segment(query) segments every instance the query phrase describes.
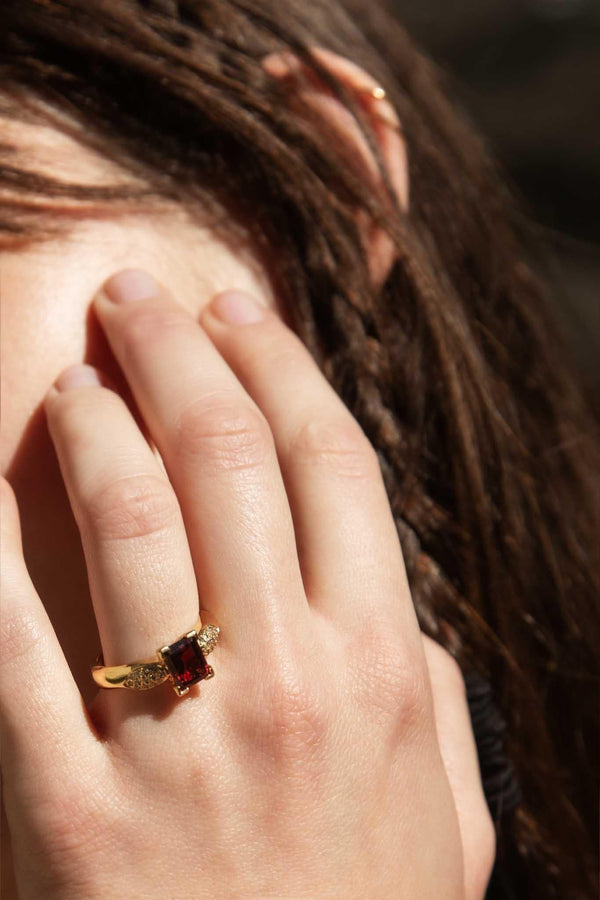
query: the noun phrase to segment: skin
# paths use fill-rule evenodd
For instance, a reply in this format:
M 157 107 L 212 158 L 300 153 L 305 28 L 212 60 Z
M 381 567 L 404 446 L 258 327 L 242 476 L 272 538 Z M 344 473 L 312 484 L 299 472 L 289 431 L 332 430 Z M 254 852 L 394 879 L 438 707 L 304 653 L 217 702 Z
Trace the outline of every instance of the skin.
M 177 209 L 166 207 L 158 214 L 81 223 L 69 239 L 2 255 L 3 366 L 2 609 L 0 640 L 4 798 L 19 889 L 22 898 L 204 897 L 435 898 L 482 900 L 494 858 L 494 834 L 483 796 L 462 678 L 451 656 L 419 633 L 396 531 L 375 455 L 363 433 L 284 321 L 266 275 L 255 260 L 238 255 Z M 210 659 L 216 674 L 179 699 L 167 684 L 146 692 L 97 690 L 88 671 L 101 643 L 107 665 L 146 657 L 193 626 L 200 606 L 203 620 L 221 626 L 221 639 Z M 384 276 L 390 248 L 370 230 L 373 278 Z M 101 179 L 107 164 L 72 146 L 70 161 L 94 168 Z M 329 60 L 337 76 L 357 86 L 343 61 Z M 66 138 L 57 133 L 52 140 L 55 151 Z M 8 882 L 3 896 L 17 896 Z

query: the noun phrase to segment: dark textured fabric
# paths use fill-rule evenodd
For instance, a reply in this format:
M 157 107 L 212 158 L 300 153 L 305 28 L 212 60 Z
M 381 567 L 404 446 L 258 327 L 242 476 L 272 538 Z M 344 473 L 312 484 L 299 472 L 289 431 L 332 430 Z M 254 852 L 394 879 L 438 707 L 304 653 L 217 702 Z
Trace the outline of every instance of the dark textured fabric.
M 483 787 L 492 819 L 498 828 L 504 815 L 514 810 L 521 800 L 521 791 L 512 763 L 505 754 L 504 746 L 505 722 L 494 702 L 492 687 L 479 673 L 471 671 L 464 675 L 471 721 L 476 742 Z M 507 873 L 503 871 L 501 862 L 497 858 L 486 895 L 486 900 L 516 900 L 517 896 L 516 888 Z
M 485 900 L 522 900 L 522 895 L 519 897 L 516 886 L 507 872 L 503 869 L 501 864 L 497 862 L 494 867 L 488 888 L 485 895 Z
M 505 813 L 515 808 L 521 800 L 521 793 L 512 763 L 507 757 L 504 751 L 504 736 L 506 729 L 506 724 L 494 702 L 491 685 L 476 672 L 470 672 L 464 675 L 472 726 L 475 736 L 484 791 L 493 820 L 497 821 Z

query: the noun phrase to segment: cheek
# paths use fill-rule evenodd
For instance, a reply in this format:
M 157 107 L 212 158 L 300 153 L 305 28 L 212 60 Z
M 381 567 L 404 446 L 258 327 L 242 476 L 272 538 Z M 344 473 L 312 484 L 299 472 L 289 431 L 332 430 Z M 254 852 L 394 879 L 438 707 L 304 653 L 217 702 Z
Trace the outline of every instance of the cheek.
M 84 361 L 103 370 L 127 396 L 127 387 L 97 321 L 90 311 L 93 296 L 106 279 L 121 268 L 134 267 L 146 269 L 169 289 L 174 299 L 196 316 L 215 292 L 228 288 L 245 290 L 262 296 L 269 305 L 276 305 L 266 274 L 255 262 L 240 258 L 205 230 L 175 214 L 122 218 L 118 221 L 82 221 L 66 241 L 40 244 L 19 253 L 3 253 L 0 259 L 2 366 L 1 392 L 3 441 L 0 460 L 3 474 L 7 473 L 32 418 L 38 412 L 44 395 L 63 368 Z
M 123 380 L 104 336 L 90 309 L 93 296 L 105 279 L 116 270 L 131 265 L 147 268 L 161 280 L 169 281 L 167 268 L 188 273 L 190 269 L 181 258 L 178 266 L 168 265 L 173 253 L 159 230 L 149 227 L 143 222 L 130 219 L 127 224 L 107 221 L 81 222 L 67 240 L 40 244 L 19 253 L 4 253 L 0 262 L 2 298 L 2 372 L 1 397 L 3 414 L 2 471 L 6 475 L 30 423 L 35 433 L 28 445 L 39 442 L 35 436 L 42 417 L 40 405 L 45 394 L 62 369 L 72 364 L 85 361 L 106 371 L 121 389 Z
M 0 264 L 2 363 L 0 398 L 2 413 L 2 437 L 1 462 L 3 475 L 7 471 L 29 421 L 47 390 L 62 367 L 80 359 L 85 351 L 85 302 L 77 292 L 77 279 L 69 279 L 67 272 L 51 263 L 55 259 L 41 251 L 16 254 L 3 254 Z

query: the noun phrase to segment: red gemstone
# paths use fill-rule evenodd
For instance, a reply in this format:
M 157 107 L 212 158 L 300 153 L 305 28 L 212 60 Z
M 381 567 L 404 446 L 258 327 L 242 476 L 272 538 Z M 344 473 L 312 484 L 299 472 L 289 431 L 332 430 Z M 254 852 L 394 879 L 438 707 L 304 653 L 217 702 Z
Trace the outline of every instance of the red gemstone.
M 208 676 L 210 672 L 210 667 L 207 663 L 196 639 L 185 636 L 162 651 L 164 661 L 174 680 L 175 685 L 183 689 L 187 688 Z

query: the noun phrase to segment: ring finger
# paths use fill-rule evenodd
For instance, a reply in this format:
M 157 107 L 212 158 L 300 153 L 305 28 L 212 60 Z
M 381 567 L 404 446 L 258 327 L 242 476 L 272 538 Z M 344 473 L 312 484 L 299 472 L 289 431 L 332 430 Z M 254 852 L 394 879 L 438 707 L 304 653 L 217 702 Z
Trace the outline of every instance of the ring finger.
M 198 617 L 199 598 L 189 546 L 177 498 L 165 474 L 121 397 L 100 382 L 97 371 L 88 366 L 75 366 L 64 371 L 46 397 L 47 418 L 70 501 L 80 531 L 105 663 L 109 665 L 122 664 L 153 654 L 157 648 L 193 628 Z

